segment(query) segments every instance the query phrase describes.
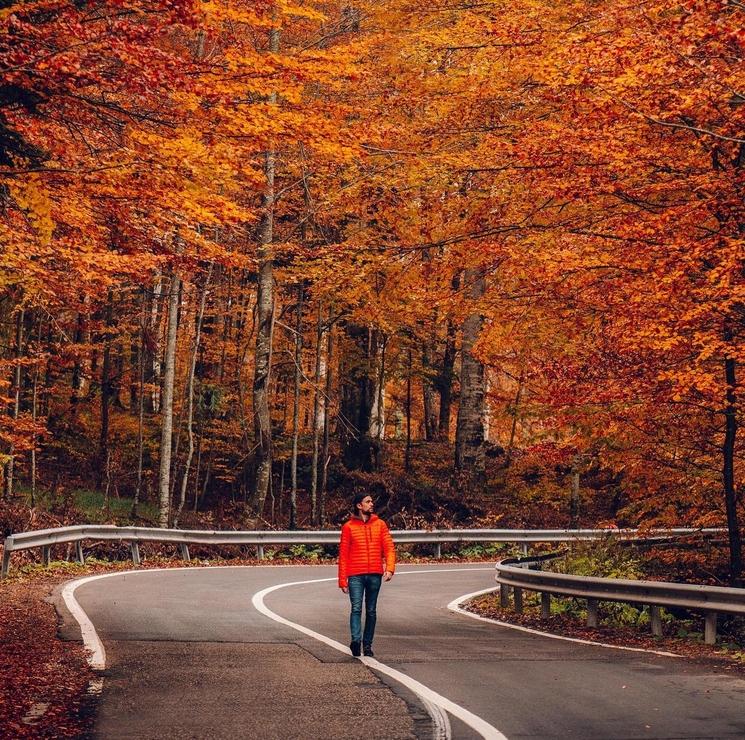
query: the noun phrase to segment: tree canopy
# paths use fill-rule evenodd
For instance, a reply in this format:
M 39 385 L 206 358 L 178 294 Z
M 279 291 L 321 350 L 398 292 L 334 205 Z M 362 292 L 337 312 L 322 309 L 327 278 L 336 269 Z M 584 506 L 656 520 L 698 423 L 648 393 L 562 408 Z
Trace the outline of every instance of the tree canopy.
M 745 8 L 733 0 L 648 0 L 634 4 L 533 0 L 356 2 L 261 0 L 6 0 L 0 4 L 0 384 L 4 495 L 74 485 L 96 486 L 160 506 L 160 524 L 234 503 L 253 526 L 322 525 L 352 486 L 381 486 L 393 510 L 434 523 L 446 497 L 451 516 L 569 525 L 580 518 L 569 477 L 583 480 L 585 514 L 612 524 L 728 524 L 732 581 L 740 580 L 743 452 L 738 378 L 744 357 Z M 526 499 L 542 503 L 527 514 Z

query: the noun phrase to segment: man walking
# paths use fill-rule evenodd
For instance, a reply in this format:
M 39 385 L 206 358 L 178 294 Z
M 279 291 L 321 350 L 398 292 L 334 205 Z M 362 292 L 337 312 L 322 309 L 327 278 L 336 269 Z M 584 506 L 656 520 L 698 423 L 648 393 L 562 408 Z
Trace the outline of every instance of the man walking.
M 365 656 L 373 657 L 372 645 L 376 621 L 376 604 L 382 580 L 390 581 L 395 571 L 395 548 L 387 525 L 372 512 L 374 505 L 370 495 L 359 494 L 354 497 L 352 504 L 352 515 L 342 528 L 339 552 L 338 573 L 338 583 L 343 592 L 349 594 L 351 605 L 350 623 L 351 637 L 350 648 L 353 656 L 359 657 L 362 651 Z M 363 597 L 365 602 L 365 623 L 363 634 L 361 617 Z

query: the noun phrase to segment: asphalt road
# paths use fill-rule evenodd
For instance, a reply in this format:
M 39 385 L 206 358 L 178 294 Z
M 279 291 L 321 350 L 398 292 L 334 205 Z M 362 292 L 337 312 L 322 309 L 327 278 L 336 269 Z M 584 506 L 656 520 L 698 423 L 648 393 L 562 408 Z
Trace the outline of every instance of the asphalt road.
M 92 581 L 77 588 L 75 595 L 102 639 L 107 655 L 104 687 L 98 708 L 95 732 L 98 738 L 428 738 L 446 732 L 436 711 L 427 713 L 427 700 L 388 675 L 324 643 L 323 638 L 348 643 L 348 601 L 333 581 L 335 569 L 327 567 L 258 567 L 144 571 Z M 492 625 L 449 611 L 446 605 L 458 596 L 493 586 L 492 566 L 404 566 L 381 592 L 375 648 L 377 661 L 450 701 L 495 730 L 449 715 L 451 737 L 564 738 L 745 738 L 745 681 L 680 659 L 565 642 Z M 258 612 L 252 601 L 258 592 L 278 584 L 313 580 L 268 592 L 261 600 L 267 610 L 318 635 L 307 634 Z

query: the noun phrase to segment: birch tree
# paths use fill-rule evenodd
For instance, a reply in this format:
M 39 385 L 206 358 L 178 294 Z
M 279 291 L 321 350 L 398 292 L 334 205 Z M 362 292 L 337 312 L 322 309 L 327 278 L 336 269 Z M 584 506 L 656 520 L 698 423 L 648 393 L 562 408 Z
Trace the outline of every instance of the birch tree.
M 158 522 L 160 527 L 167 528 L 169 524 L 170 504 L 170 482 L 173 428 L 173 399 L 174 393 L 178 314 L 180 295 L 180 279 L 174 268 L 170 284 L 170 291 L 168 305 L 168 330 L 164 358 L 164 370 L 161 411 L 162 417 L 160 448 L 159 491 L 159 515 Z

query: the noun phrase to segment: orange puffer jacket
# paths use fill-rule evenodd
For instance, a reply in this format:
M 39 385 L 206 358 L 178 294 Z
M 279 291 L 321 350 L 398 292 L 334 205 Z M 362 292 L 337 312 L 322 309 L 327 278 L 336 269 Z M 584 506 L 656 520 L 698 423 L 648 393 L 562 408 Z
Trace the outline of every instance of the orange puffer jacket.
M 346 588 L 348 584 L 347 580 L 349 576 L 367 574 L 383 574 L 385 570 L 393 573 L 395 568 L 395 547 L 389 530 L 385 522 L 372 513 L 366 522 L 358 517 L 351 517 L 342 527 L 339 553 L 338 574 L 339 587 Z

